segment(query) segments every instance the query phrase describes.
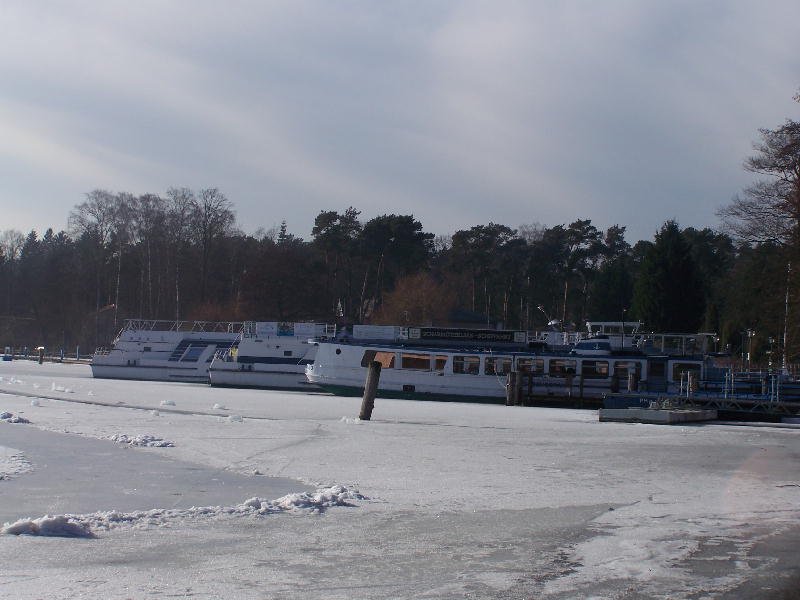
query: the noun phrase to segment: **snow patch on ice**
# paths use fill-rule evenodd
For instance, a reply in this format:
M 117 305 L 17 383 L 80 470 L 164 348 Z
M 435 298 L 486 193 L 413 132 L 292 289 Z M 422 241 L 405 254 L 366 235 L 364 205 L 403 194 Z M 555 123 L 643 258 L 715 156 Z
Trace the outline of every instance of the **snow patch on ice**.
M 161 400 L 160 403 L 161 406 L 175 406 L 175 402 L 174 401 L 169 399 L 164 399 L 166 400 Z
M 40 406 L 40 401 L 37 399 L 32 399 L 30 403 L 31 406 L 36 407 Z
M 329 488 L 323 488 L 311 494 L 305 492 L 289 494 L 275 500 L 269 501 L 256 497 L 247 500 L 239 506 L 251 508 L 259 514 L 267 514 L 277 512 L 304 510 L 315 512 L 320 512 L 332 506 L 352 506 L 350 500 L 363 500 L 368 499 L 359 493 L 357 489 L 339 485 L 335 485 Z
M 9 423 L 20 423 L 24 424 L 31 422 L 27 419 L 9 412 L 2 412 L 0 415 L 0 420 Z
M 71 515 L 49 516 L 50 515 L 35 519 L 23 519 L 11 524 L 5 524 L 0 533 L 12 535 L 27 535 L 55 537 L 94 538 L 94 535 L 86 524 L 76 520 Z
M 0 534 L 84 537 L 94 537 L 93 530 L 108 530 L 123 527 L 143 528 L 149 526 L 166 527 L 173 521 L 202 518 L 216 519 L 226 517 L 262 516 L 285 512 L 317 514 L 331 507 L 342 506 L 353 506 L 352 500 L 369 500 L 354 488 L 342 485 L 335 485 L 328 488 L 319 489 L 314 494 L 302 493 L 289 494 L 274 500 L 253 497 L 233 507 L 193 507 L 185 509 L 156 509 L 126 513 L 111 511 L 80 515 L 68 514 L 56 516 L 47 516 L 36 519 L 22 519 L 10 524 L 6 523 L 0 530 Z
M 235 415 L 230 415 L 225 419 L 229 422 L 243 422 L 243 417 L 240 415 L 233 414 Z
M 363 423 L 361 419 L 357 417 L 353 418 L 354 417 L 341 417 L 340 422 L 347 424 L 358 424 Z
M 173 447 L 176 445 L 171 441 L 166 440 L 150 435 L 140 435 L 131 437 L 125 434 L 115 434 L 107 438 L 118 443 L 139 447 Z
M 24 453 L 15 449 L 0 446 L 0 481 L 10 479 L 15 476 L 32 470 L 33 467 L 29 460 L 25 457 Z

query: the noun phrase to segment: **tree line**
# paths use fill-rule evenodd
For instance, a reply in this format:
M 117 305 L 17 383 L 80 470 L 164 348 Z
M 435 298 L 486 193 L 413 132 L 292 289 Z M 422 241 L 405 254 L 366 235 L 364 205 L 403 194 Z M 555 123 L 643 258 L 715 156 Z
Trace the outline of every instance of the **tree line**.
M 780 356 L 785 336 L 788 358 L 795 358 L 800 321 L 794 313 L 800 261 L 800 124 L 789 119 L 782 127 L 764 131 L 745 167 L 762 177 L 720 211 L 722 230 L 683 228 L 675 221 L 665 222 L 653 239 L 628 243 L 624 224 L 600 230 L 587 219 L 551 226 L 534 223 L 513 227 L 496 223 L 480 224 L 443 237 L 429 233 L 413 215 L 385 214 L 365 221 L 355 208 L 319 211 L 308 241 L 289 233 L 284 221 L 280 227 L 245 235 L 237 226 L 233 204 L 219 189 L 172 188 L 163 195 L 92 190 L 70 213 L 68 231 L 0 231 L 0 344 L 92 349 L 110 343 L 125 319 L 316 321 L 343 324 L 452 325 L 538 329 L 550 326 L 581 328 L 585 320 L 642 321 L 646 330 L 678 332 L 716 332 L 720 351 L 741 352 L 746 342 L 763 358 Z

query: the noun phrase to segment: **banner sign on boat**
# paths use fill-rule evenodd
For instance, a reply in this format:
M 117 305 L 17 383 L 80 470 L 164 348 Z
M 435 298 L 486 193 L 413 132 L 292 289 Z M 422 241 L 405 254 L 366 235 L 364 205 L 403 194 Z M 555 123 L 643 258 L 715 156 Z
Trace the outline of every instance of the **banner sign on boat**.
M 309 338 L 323 335 L 325 331 L 325 324 L 309 323 L 294 323 L 294 335 L 297 337 Z
M 527 340 L 526 332 L 522 331 L 504 330 L 472 329 L 444 328 L 425 327 L 421 328 L 409 328 L 409 339 L 430 340 L 446 340 L 461 341 L 515 343 L 525 343 Z
M 260 337 L 265 337 L 272 336 L 276 335 L 277 331 L 277 322 L 256 322 L 256 335 Z

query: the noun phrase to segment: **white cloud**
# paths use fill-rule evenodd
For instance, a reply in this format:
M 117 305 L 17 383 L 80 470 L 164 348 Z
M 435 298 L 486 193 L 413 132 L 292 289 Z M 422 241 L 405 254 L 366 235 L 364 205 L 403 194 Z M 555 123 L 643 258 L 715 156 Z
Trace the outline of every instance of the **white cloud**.
M 9 159 L 45 174 L 7 183 L 17 197 L 49 197 L 47 214 L 67 214 L 83 192 L 99 187 L 142 193 L 164 191 L 168 186 L 219 187 L 234 202 L 241 221 L 268 226 L 285 218 L 298 235 L 306 236 L 319 210 L 358 207 L 365 219 L 387 212 L 413 213 L 428 231 L 444 233 L 490 220 L 511 225 L 538 220 L 550 225 L 591 217 L 600 228 L 615 223 L 628 224 L 630 237 L 649 237 L 665 219 L 678 215 L 682 225 L 716 225 L 715 211 L 748 181 L 740 167 L 759 128 L 776 125 L 792 114 L 800 45 L 792 27 L 800 13 L 796 3 L 705 3 L 609 2 L 599 3 L 457 2 L 396 6 L 355 1 L 335 5 L 307 2 L 179 2 L 34 4 L 12 1 L 0 9 L 0 76 L 11 84 L 0 90 L 0 149 Z

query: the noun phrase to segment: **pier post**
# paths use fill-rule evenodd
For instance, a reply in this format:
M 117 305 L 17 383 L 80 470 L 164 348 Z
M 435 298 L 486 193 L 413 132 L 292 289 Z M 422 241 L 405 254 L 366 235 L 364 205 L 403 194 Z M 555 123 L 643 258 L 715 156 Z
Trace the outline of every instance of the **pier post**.
M 520 382 L 519 373 L 516 371 L 512 371 L 507 374 L 506 393 L 506 406 L 512 406 L 521 404 L 520 399 Z
M 636 372 L 628 372 L 627 391 L 629 392 L 633 392 L 637 391 L 637 387 L 638 387 L 636 379 Z
M 374 400 L 377 392 L 381 369 L 381 363 L 377 361 L 372 361 L 369 366 L 367 375 L 359 418 L 362 420 L 370 420 L 374 404 Z
M 687 371 L 687 397 L 691 396 L 697 391 L 698 387 L 698 382 L 696 374 L 691 371 Z

